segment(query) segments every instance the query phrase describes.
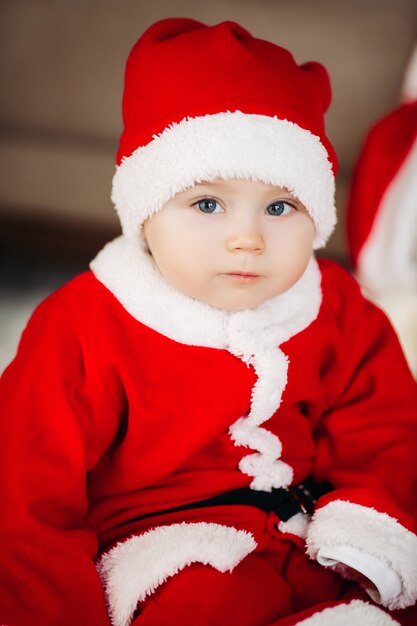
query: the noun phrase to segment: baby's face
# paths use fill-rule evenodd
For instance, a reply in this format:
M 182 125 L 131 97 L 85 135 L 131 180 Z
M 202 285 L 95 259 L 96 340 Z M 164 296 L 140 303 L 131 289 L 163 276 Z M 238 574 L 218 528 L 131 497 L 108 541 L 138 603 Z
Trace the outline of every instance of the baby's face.
M 284 189 L 256 181 L 218 179 L 212 182 L 200 183 L 185 191 L 177 194 L 163 206 L 161 210 L 145 221 L 142 232 L 155 263 L 166 280 L 183 293 L 217 308 L 229 311 L 235 311 L 254 308 L 270 298 L 284 292 L 296 283 L 305 271 L 312 254 L 315 229 L 312 220 L 302 204 Z

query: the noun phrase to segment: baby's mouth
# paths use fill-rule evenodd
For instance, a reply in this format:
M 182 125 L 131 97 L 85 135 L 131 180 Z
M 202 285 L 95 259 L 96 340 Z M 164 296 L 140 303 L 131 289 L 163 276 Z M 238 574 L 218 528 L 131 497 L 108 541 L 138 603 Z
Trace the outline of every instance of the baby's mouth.
M 228 276 L 232 278 L 241 282 L 253 282 L 262 277 L 258 274 L 247 272 L 233 271 L 235 272 L 228 272 L 223 275 Z

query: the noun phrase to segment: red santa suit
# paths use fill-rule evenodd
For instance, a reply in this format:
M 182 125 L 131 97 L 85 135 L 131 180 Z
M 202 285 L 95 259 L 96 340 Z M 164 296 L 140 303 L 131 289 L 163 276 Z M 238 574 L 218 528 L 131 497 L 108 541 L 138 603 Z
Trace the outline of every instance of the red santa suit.
M 348 619 L 349 623 L 392 624 L 394 620 L 374 606 L 360 602 L 357 588 L 313 561 L 321 552 L 348 546 L 383 563 L 400 581 L 399 593 L 386 602 L 393 609 L 413 603 L 417 597 L 415 524 L 416 390 L 394 333 L 383 314 L 363 298 L 350 275 L 329 261 L 312 262 L 296 286 L 252 310 L 226 313 L 179 293 L 160 276 L 147 252 L 122 238 L 108 244 L 92 264 L 92 272 L 79 276 L 40 305 L 24 332 L 18 354 L 1 379 L 2 417 L 2 496 L 1 623 L 18 626 L 109 625 L 99 574 L 104 585 L 108 612 L 114 625 L 143 624 L 190 624 L 199 609 L 197 624 L 227 624 L 233 614 L 238 624 L 329 624 Z M 165 514 L 161 511 L 246 486 L 263 491 L 300 483 L 311 473 L 319 481 L 330 481 L 335 489 L 320 499 L 312 519 L 300 513 L 283 524 L 276 515 L 245 505 L 213 506 Z M 218 592 L 226 585 L 227 601 Z M 198 600 L 200 585 L 207 591 Z
M 335 154 L 325 134 L 323 116 L 331 100 L 327 71 L 317 62 L 298 66 L 288 51 L 253 36 L 233 21 L 209 27 L 194 20 L 169 18 L 150 27 L 134 47 L 127 64 L 124 100 L 124 124 L 112 194 L 124 233 L 100 252 L 88 271 L 48 298 L 36 311 L 23 334 L 17 356 L 0 381 L 1 498 L 0 623 L 9 626 L 191 626 L 271 626 L 388 625 L 398 623 L 396 612 L 417 601 L 417 541 L 415 523 L 417 393 L 395 335 L 382 312 L 363 298 L 354 280 L 334 263 L 311 260 L 304 274 L 290 289 L 250 310 L 226 312 L 180 293 L 162 277 L 139 237 L 140 226 L 170 198 L 198 181 L 237 178 L 254 179 L 290 190 L 305 207 L 315 225 L 315 249 L 324 245 L 335 223 L 334 190 Z M 302 512 L 288 517 L 277 507 L 256 506 L 252 498 L 232 504 L 230 494 L 242 489 L 263 499 L 288 492 L 312 475 L 318 483 L 329 482 L 333 488 L 319 499 L 313 516 Z M 352 576 L 352 569 L 364 574 L 366 591 L 396 616 L 378 607 L 358 585 L 342 578 Z M 170 97 L 160 98 L 160 82 Z
M 366 137 L 354 171 L 347 207 L 347 237 L 352 264 L 358 279 L 369 297 L 387 312 L 395 327 L 414 375 L 417 378 L 417 145 L 417 45 L 408 64 L 399 105 L 372 126 Z

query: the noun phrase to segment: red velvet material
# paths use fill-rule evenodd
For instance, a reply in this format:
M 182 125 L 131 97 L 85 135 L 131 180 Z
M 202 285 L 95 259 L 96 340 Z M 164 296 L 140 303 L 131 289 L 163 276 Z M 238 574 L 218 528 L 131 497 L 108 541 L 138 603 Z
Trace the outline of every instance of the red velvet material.
M 321 64 L 312 61 L 298 67 L 289 51 L 270 42 L 253 37 L 248 31 L 235 22 L 227 21 L 211 26 L 186 18 L 169 18 L 158 22 L 147 29 L 132 49 L 126 65 L 123 111 L 124 128 L 117 156 L 117 164 L 139 147 L 148 144 L 154 135 L 163 131 L 165 127 L 184 118 L 237 110 L 251 114 L 258 114 L 287 119 L 318 136 L 327 150 L 335 173 L 337 168 L 337 157 L 325 134 L 324 114 L 330 104 L 331 90 L 327 72 Z
M 241 626 L 255 626 L 280 625 L 283 617 L 291 616 L 289 623 L 296 624 L 299 612 L 312 614 L 323 602 L 333 604 L 335 599 L 341 599 L 345 594 L 350 598 L 354 587 L 354 596 L 362 597 L 362 592 L 354 585 L 345 582 L 337 575 L 306 558 L 300 542 L 290 536 L 276 533 L 272 536 L 264 531 L 258 531 L 255 535 L 262 548 L 244 559 L 231 573 L 223 574 L 212 568 L 199 564 L 191 565 L 169 580 L 140 605 L 138 618 L 133 622 L 133 626 L 151 626 L 159 623 L 165 626 L 191 626 L 195 624 L 199 626 L 227 626 L 234 624 Z
M 91 273 L 85 273 L 47 299 L 35 312 L 22 337 L 17 357 L 0 379 L 0 439 L 3 448 L 0 457 L 0 623 L 15 626 L 108 626 L 109 622 L 94 560 L 99 551 L 132 533 L 146 531 L 152 521 L 119 526 L 133 517 L 250 484 L 250 478 L 239 471 L 238 462 L 249 450 L 234 446 L 227 429 L 249 410 L 254 370 L 227 351 L 179 344 L 136 321 Z M 340 498 L 386 511 L 412 531 L 415 515 L 417 391 L 394 333 L 382 312 L 364 300 L 353 278 L 333 263 L 321 261 L 323 301 L 318 317 L 309 327 L 281 346 L 289 358 L 288 381 L 280 408 L 264 425 L 283 442 L 282 460 L 293 466 L 295 483 L 310 473 L 332 482 L 336 489 L 328 499 Z M 242 508 L 225 507 L 217 522 L 247 528 Z M 204 512 L 187 512 L 185 519 L 196 521 Z M 153 523 L 163 524 L 168 521 L 162 516 Z

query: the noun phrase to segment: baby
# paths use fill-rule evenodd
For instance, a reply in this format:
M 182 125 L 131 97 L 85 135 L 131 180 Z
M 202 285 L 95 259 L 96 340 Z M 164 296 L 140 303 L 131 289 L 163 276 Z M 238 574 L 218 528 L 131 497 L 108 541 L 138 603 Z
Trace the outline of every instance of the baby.
M 44 301 L 36 310 L 22 336 L 18 354 L 1 379 L 1 496 L 0 623 L 9 626 L 303 626 L 408 624 L 417 598 L 416 476 L 417 438 L 417 391 L 392 328 L 381 311 L 364 299 L 353 279 L 332 261 L 315 261 L 313 250 L 324 246 L 335 224 L 334 179 L 338 161 L 325 134 L 323 116 L 331 100 L 327 72 L 319 63 L 296 64 L 289 51 L 255 37 L 233 21 L 208 26 L 191 19 L 165 19 L 151 26 L 134 46 L 127 63 L 123 106 L 124 124 L 112 194 L 124 233 L 104 248 L 86 271 Z

